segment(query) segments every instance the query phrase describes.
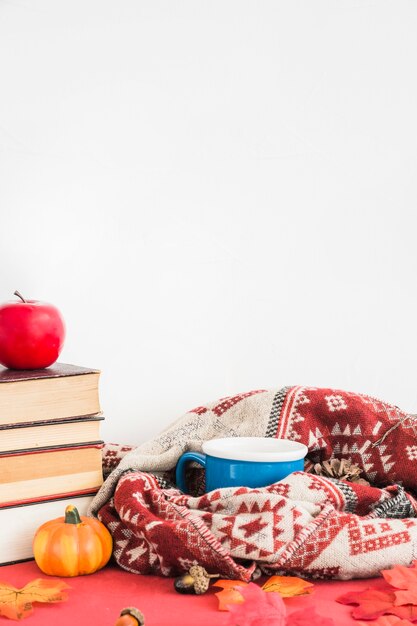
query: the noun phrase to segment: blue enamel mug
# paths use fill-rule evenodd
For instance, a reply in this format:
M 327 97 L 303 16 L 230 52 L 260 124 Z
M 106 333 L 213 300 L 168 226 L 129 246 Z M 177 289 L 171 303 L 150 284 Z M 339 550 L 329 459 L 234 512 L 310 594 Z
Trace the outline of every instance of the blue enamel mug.
M 286 439 L 281 439 L 258 437 L 232 437 L 215 439 L 204 442 L 202 446 L 203 454 L 198 452 L 186 452 L 179 458 L 176 468 L 176 484 L 183 492 L 187 491 L 185 480 L 185 467 L 187 463 L 192 461 L 201 465 L 205 470 L 205 482 L 206 492 L 225 487 L 234 487 L 243 486 L 252 488 L 263 487 L 283 479 L 295 471 L 302 471 L 304 467 L 304 459 L 308 450 L 304 444 Z

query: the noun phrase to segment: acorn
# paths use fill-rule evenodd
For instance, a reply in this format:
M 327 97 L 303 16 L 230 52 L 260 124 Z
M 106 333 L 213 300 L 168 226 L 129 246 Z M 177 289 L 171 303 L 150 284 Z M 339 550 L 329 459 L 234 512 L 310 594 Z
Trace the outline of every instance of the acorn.
M 217 578 L 220 574 L 210 574 L 201 566 L 192 566 L 187 573 L 177 578 L 174 583 L 174 587 L 177 592 L 183 594 L 193 594 L 200 595 L 205 593 L 208 589 L 211 578 Z
M 145 626 L 144 615 L 135 607 L 125 607 L 120 613 L 120 615 L 115 624 L 115 626 Z

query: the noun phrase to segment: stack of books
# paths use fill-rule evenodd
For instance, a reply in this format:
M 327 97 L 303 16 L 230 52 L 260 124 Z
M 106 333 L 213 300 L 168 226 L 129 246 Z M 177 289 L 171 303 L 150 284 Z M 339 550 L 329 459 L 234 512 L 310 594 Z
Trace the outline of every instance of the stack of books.
M 32 558 L 32 542 L 35 531 L 44 522 L 63 515 L 67 504 L 74 503 L 81 515 L 85 513 L 93 497 L 103 482 L 101 450 L 103 443 L 99 438 L 100 422 L 104 419 L 101 413 L 98 393 L 99 371 L 71 365 L 57 363 L 47 369 L 28 371 L 11 370 L 0 367 L 0 528 L 0 565 Z

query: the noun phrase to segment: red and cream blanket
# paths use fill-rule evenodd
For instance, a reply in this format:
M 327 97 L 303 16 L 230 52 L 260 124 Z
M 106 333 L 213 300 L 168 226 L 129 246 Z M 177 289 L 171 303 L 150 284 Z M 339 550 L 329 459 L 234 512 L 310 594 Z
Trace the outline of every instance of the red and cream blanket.
M 396 407 L 364 395 L 329 389 L 288 387 L 273 391 L 260 390 L 227 398 L 192 410 L 153 440 L 135 449 L 107 446 L 104 461 L 105 469 L 110 472 L 91 509 L 108 527 L 114 538 L 114 556 L 119 565 L 129 571 L 145 574 L 176 575 L 197 563 L 222 576 L 249 580 L 258 573 L 288 573 L 312 577 L 345 579 L 377 576 L 381 570 L 397 564 L 409 565 L 417 556 L 417 504 L 413 496 L 417 491 L 417 425 L 415 416 L 406 414 Z M 309 451 L 304 472 L 294 473 L 284 480 L 261 489 L 233 488 L 203 493 L 203 477 L 199 469 L 189 471 L 193 495 L 181 493 L 172 482 L 176 462 L 184 450 L 200 450 L 202 442 L 213 437 L 250 435 L 288 438 L 306 443 Z M 313 464 L 333 458 L 345 458 L 360 466 L 371 486 L 324 478 L 309 472 Z

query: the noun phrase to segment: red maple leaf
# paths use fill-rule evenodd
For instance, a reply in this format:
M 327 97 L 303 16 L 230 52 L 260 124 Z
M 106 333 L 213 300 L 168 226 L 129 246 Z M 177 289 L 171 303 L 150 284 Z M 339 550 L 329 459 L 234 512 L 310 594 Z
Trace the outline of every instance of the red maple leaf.
M 383 616 L 379 617 L 376 621 L 372 621 L 372 626 L 411 626 L 412 623 L 408 620 L 403 620 L 393 615 Z M 370 626 L 369 622 L 362 621 L 358 621 L 357 624 L 359 626 Z
M 401 565 L 397 565 L 392 568 L 388 570 L 382 570 L 381 573 L 386 581 L 391 585 L 397 588 L 404 589 L 408 588 L 411 585 L 416 583 L 417 579 L 417 561 L 414 561 L 411 567 L 406 567 Z
M 417 605 L 417 579 L 415 584 L 414 589 L 400 590 L 394 592 L 395 598 L 395 604 L 398 606 L 409 604 Z
M 402 619 L 409 620 L 407 621 L 413 622 L 417 621 L 417 605 L 411 604 L 407 604 L 400 606 L 395 606 L 386 611 L 388 614 L 397 616 Z
M 253 583 L 249 583 L 246 587 L 241 587 L 238 592 L 243 596 L 245 600 L 243 604 L 239 604 L 229 605 L 229 618 L 225 625 L 229 626 L 285 626 L 286 622 L 286 612 L 285 605 L 280 595 L 276 593 L 269 593 L 264 591 L 257 585 Z
M 334 626 L 334 622 L 333 619 L 316 614 L 314 608 L 308 608 L 302 610 L 296 611 L 291 614 L 287 617 L 286 626 Z
M 395 601 L 395 605 L 400 606 L 407 604 L 417 604 L 417 570 L 416 566 L 417 562 L 413 562 L 412 567 L 407 567 L 400 565 L 398 565 L 389 570 L 383 570 L 381 573 L 385 579 L 394 588 Z
M 396 605 L 395 591 L 373 588 L 369 588 L 364 591 L 355 592 L 351 592 L 337 598 L 337 602 L 344 604 L 354 604 L 358 606 L 352 611 L 352 617 L 361 620 L 361 619 L 368 620 L 376 619 L 385 614 L 395 615 L 399 618 L 409 620 L 411 623 L 417 621 L 417 605 L 412 604 Z
M 352 612 L 352 616 L 356 619 L 376 619 L 394 607 L 395 597 L 394 592 L 385 591 L 374 588 L 369 588 L 363 591 L 347 593 L 337 598 L 337 602 L 344 604 L 353 604 L 358 605 Z

